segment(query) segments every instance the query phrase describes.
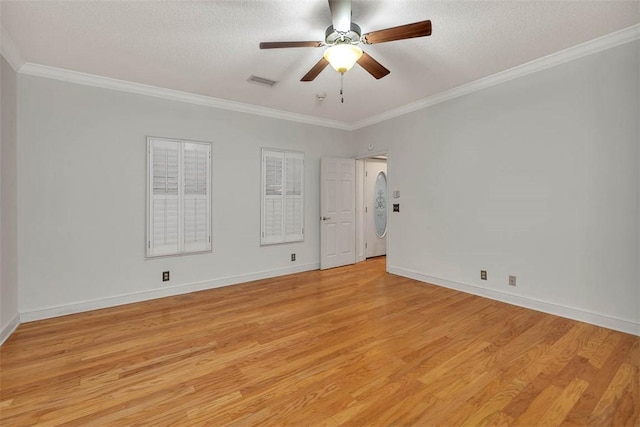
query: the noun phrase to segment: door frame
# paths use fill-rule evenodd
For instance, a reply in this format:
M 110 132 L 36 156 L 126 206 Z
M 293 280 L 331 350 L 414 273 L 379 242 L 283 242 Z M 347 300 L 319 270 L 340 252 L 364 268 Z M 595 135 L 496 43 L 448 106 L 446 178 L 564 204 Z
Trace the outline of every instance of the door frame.
M 356 263 L 366 261 L 365 248 L 364 249 L 366 231 L 364 229 L 365 220 L 364 209 L 365 175 L 365 160 L 385 156 L 387 161 L 387 183 L 389 196 L 393 193 L 391 190 L 392 179 L 389 174 L 389 158 L 388 149 L 369 152 L 355 157 L 356 161 L 356 232 Z M 391 219 L 391 203 L 387 203 L 387 218 L 386 257 L 386 269 L 388 270 L 391 255 L 390 251 Z

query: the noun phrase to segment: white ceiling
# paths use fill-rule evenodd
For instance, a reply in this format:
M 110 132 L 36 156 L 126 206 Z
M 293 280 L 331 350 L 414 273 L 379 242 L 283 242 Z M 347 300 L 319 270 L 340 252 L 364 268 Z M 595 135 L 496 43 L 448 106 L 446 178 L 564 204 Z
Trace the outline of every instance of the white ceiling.
M 258 50 L 259 41 L 323 40 L 325 29 L 331 22 L 327 0 L 141 1 L 2 0 L 1 23 L 26 62 L 119 79 L 349 123 L 364 119 L 633 25 L 640 23 L 640 1 L 481 1 L 353 0 L 353 20 L 366 32 L 428 19 L 432 20 L 433 36 L 366 46 L 366 51 L 391 71 L 384 79 L 376 80 L 358 66 L 344 75 L 345 104 L 339 102 L 340 75 L 328 66 L 313 83 L 298 81 L 322 56 L 323 48 Z M 266 88 L 246 81 L 251 74 L 280 81 L 274 88 Z M 323 102 L 318 102 L 315 95 L 322 92 L 328 94 Z

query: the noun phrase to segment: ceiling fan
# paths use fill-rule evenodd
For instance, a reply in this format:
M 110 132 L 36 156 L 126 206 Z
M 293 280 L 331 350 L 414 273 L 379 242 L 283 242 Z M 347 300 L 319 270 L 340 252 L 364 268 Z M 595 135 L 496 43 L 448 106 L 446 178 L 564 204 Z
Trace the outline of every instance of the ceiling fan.
M 357 44 L 374 44 L 431 35 L 431 21 L 427 20 L 362 34 L 360 26 L 351 21 L 351 0 L 328 0 L 333 24 L 326 29 L 324 41 L 296 41 L 274 42 L 260 42 L 260 49 L 311 47 L 327 47 L 323 57 L 302 77 L 301 81 L 313 81 L 330 63 L 336 71 L 342 74 L 351 69 L 356 62 L 378 80 L 391 72 L 360 48 Z

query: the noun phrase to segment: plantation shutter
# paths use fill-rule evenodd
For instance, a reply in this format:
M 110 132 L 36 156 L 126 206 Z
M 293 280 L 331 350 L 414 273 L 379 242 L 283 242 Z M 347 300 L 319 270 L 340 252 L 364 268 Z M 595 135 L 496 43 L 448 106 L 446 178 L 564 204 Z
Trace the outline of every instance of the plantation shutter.
M 284 228 L 285 233 L 284 238 L 285 241 L 303 241 L 303 162 L 304 158 L 302 153 L 286 153 L 285 157 L 286 159 L 285 177 L 286 189 L 285 193 Z
M 283 241 L 283 209 L 284 203 L 283 181 L 284 153 L 264 150 L 263 153 L 263 186 L 262 190 L 263 194 L 262 235 L 262 244 L 279 243 Z
M 180 144 L 176 142 L 170 141 L 155 140 L 150 144 L 149 152 L 151 195 L 149 202 L 150 206 L 148 254 L 154 256 L 176 253 L 179 249 L 179 181 Z
M 262 149 L 262 193 L 261 244 L 265 245 L 270 244 L 303 240 L 303 165 L 304 155 L 299 153 Z
M 210 154 L 210 144 L 184 143 L 183 148 L 184 194 L 184 252 L 192 252 L 203 251 L 211 249 L 210 232 L 210 190 L 209 186 L 210 180 L 209 174 Z
M 211 249 L 211 191 L 210 187 L 211 153 L 211 145 L 207 143 L 195 143 L 154 138 L 148 138 L 148 165 L 149 173 L 147 233 L 147 257 L 206 251 Z

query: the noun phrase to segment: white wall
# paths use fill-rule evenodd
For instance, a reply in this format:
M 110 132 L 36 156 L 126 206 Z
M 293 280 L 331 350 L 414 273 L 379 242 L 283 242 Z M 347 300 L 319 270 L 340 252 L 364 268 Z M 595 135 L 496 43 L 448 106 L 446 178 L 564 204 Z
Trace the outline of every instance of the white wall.
M 345 156 L 351 151 L 344 131 L 205 107 L 19 74 L 18 132 L 18 183 L 20 310 L 26 320 L 163 295 L 319 267 L 319 160 L 321 156 Z M 213 253 L 145 260 L 145 195 L 146 135 L 212 142 L 213 206 Z M 305 152 L 305 241 L 300 243 L 260 247 L 260 147 L 291 149 Z M 163 270 L 171 270 L 171 280 L 168 285 L 160 281 Z M 297 253 L 297 261 L 292 263 L 289 256 Z M 188 285 L 178 289 L 167 289 L 177 285 Z
M 389 267 L 392 272 L 640 334 L 639 181 L 639 41 L 635 41 L 359 130 L 352 135 L 356 155 L 366 154 L 368 144 L 389 148 L 390 191 L 401 190 L 400 213 L 391 213 Z M 509 274 L 518 276 L 516 288 L 507 286 Z M 488 269 L 488 281 L 479 281 L 479 270 Z
M 16 179 L 17 167 L 16 146 L 17 142 L 16 127 L 17 89 L 15 72 L 4 58 L 0 56 L 0 135 L 1 139 L 0 150 L 0 342 L 1 344 L 18 324 L 18 292 L 17 269 L 17 186 Z
M 637 41 L 350 133 L 342 131 L 22 75 L 18 76 L 18 270 L 22 319 L 27 320 L 318 267 L 319 157 L 365 155 L 369 144 L 389 150 L 389 191 L 401 190 L 401 213 L 390 214 L 389 268 L 392 272 L 640 334 L 640 218 L 639 45 Z M 213 253 L 144 261 L 145 199 L 145 135 L 213 141 Z M 306 151 L 306 237 L 304 243 L 259 247 L 259 214 L 260 150 L 262 146 Z M 161 271 L 171 270 L 171 284 L 162 285 Z M 507 275 L 518 275 L 517 288 L 507 286 Z M 479 269 L 489 270 L 489 281 L 479 281 Z M 3 308 L 8 293 L 3 277 Z M 297 253 L 297 263 L 288 261 L 291 252 Z

